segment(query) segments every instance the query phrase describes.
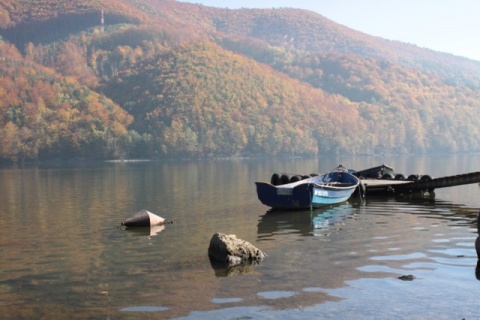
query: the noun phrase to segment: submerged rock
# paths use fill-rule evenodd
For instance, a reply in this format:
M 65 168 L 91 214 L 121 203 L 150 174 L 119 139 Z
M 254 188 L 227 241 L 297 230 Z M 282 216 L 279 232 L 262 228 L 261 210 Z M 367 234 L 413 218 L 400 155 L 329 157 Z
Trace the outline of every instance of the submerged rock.
M 221 233 L 215 233 L 211 239 L 208 254 L 211 260 L 213 260 L 223 265 L 230 266 L 255 262 L 259 262 L 266 256 L 263 252 L 248 242 L 237 238 L 236 235 L 228 235 Z
M 397 278 L 404 281 L 413 281 L 415 278 L 415 276 L 411 275 L 404 275 Z

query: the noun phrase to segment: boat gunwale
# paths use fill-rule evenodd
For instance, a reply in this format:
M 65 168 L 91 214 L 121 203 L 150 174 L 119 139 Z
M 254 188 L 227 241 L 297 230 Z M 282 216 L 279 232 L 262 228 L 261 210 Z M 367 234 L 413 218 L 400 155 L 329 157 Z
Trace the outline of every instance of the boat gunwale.
M 357 183 L 351 182 L 342 182 L 334 181 L 330 182 L 320 181 L 317 182 L 318 179 L 329 175 L 338 171 L 334 171 L 326 173 L 316 176 L 310 177 L 306 179 L 288 183 L 280 185 L 274 185 L 268 182 L 263 182 L 271 185 L 276 188 L 288 189 L 293 188 L 305 184 L 311 184 L 315 186 L 331 186 L 337 188 L 350 188 L 354 186 L 358 186 L 360 182 L 360 179 L 354 175 L 348 172 L 340 172 L 345 173 L 351 176 Z M 335 184 L 347 184 L 350 186 L 341 187 L 343 186 L 335 186 Z
M 344 184 L 340 186 L 330 183 L 320 184 L 314 183 L 313 186 L 317 188 L 330 189 L 339 190 L 343 190 L 355 188 L 359 185 L 359 182 L 355 183 L 348 183 L 340 182 L 336 182 L 336 184 Z

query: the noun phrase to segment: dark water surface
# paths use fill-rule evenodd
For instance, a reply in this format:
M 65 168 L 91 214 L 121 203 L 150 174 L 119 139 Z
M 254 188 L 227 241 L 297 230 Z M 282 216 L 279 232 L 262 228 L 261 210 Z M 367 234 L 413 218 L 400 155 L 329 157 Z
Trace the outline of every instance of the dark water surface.
M 431 196 L 368 197 L 363 203 L 356 197 L 343 204 L 311 211 L 271 212 L 257 200 L 254 181 L 269 180 L 274 172 L 307 173 L 328 171 L 341 163 L 352 168 L 361 169 L 385 163 L 405 174 L 429 174 L 436 177 L 480 171 L 480 155 L 458 156 L 325 158 L 302 160 L 233 160 L 202 162 L 136 162 L 73 166 L 46 166 L 0 169 L 0 319 L 7 319 L 397 319 L 478 319 L 480 315 L 480 284 L 475 275 L 477 259 L 473 244 L 477 236 L 475 224 L 480 205 L 480 190 L 478 184 L 439 189 Z M 269 255 L 260 265 L 216 271 L 208 260 L 207 252 L 210 239 L 215 232 L 231 234 L 250 242 Z M 134 231 L 118 229 L 119 223 L 142 208 L 175 222 L 163 229 Z M 414 281 L 398 280 L 401 275 L 414 275 Z

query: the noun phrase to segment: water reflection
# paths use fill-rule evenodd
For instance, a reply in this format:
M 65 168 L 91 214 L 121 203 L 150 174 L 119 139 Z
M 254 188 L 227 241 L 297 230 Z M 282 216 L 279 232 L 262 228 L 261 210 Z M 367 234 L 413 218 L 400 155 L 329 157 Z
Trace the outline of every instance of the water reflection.
M 272 210 L 266 212 L 262 217 L 261 215 L 258 225 L 258 235 L 257 240 L 259 241 L 274 240 L 275 236 L 279 234 L 287 234 L 291 233 L 305 236 L 309 235 L 311 219 L 309 211 L 270 211 Z
M 347 202 L 339 205 L 317 209 L 312 211 L 305 210 L 301 211 L 297 210 L 269 210 L 259 218 L 257 241 L 274 240 L 277 235 L 323 236 L 327 236 L 333 231 L 338 230 L 347 219 L 357 219 L 359 214 L 367 212 L 379 215 L 406 214 L 419 215 L 429 219 L 440 219 L 449 221 L 459 225 L 471 227 L 476 225 L 476 219 L 472 216 L 479 209 L 439 199 L 427 194 L 404 194 L 393 196 L 369 196 L 363 201 L 352 198 Z
M 287 298 L 295 296 L 297 293 L 294 291 L 269 291 L 267 292 L 261 292 L 257 293 L 257 295 L 263 298 L 268 299 L 274 299 Z
M 262 161 L 129 164 L 86 167 L 0 170 L 0 225 L 5 232 L 0 234 L 0 313 L 5 319 L 28 318 L 67 318 L 72 317 L 97 319 L 158 318 L 209 319 L 218 318 L 339 319 L 416 318 L 445 319 L 478 317 L 477 295 L 480 288 L 480 264 L 473 247 L 477 237 L 478 187 L 472 186 L 439 189 L 433 197 L 406 196 L 380 197 L 367 196 L 364 203 L 355 198 L 342 205 L 311 211 L 269 212 L 258 202 L 252 182 L 263 176 L 271 176 L 270 170 L 279 168 L 299 172 L 317 172 L 346 161 L 303 160 L 279 161 Z M 235 234 L 244 239 L 256 241 L 269 256 L 259 265 L 240 266 L 229 269 L 212 267 L 207 254 L 207 248 L 212 234 L 218 231 Z M 408 156 L 405 160 L 353 159 L 351 167 L 362 168 L 373 162 L 389 163 L 400 172 L 425 173 L 440 176 L 477 170 L 479 157 L 466 156 L 462 162 L 448 162 L 445 157 L 436 157 L 432 163 Z M 133 211 L 140 207 L 148 207 L 176 221 L 162 230 L 120 230 L 116 228 L 124 213 Z M 403 282 L 396 277 L 412 273 L 419 281 Z M 235 181 L 221 184 L 217 181 Z
M 324 236 L 336 229 L 332 229 L 333 226 L 340 225 L 346 218 L 354 216 L 355 208 L 349 203 L 345 203 L 340 205 L 330 206 L 310 211 L 306 210 L 301 211 L 297 210 L 290 211 L 284 210 L 279 211 L 271 210 L 267 211 L 260 219 L 258 226 L 258 241 L 272 240 L 275 235 L 296 234 L 303 236 Z
M 230 298 L 215 298 L 211 299 L 211 302 L 217 304 L 225 304 L 232 303 L 241 302 L 245 299 L 242 298 L 234 297 Z
M 144 227 L 128 227 L 121 229 L 127 232 L 133 236 L 155 236 L 157 235 L 165 229 L 165 225 L 156 225 L 158 226 Z
M 215 277 L 228 277 L 238 275 L 245 275 L 253 273 L 255 266 L 260 263 L 255 261 L 238 265 L 231 266 L 227 263 L 223 263 L 209 257 L 211 266 L 215 273 Z
M 120 309 L 119 311 L 126 312 L 154 312 L 165 311 L 169 309 L 170 308 L 158 306 L 133 306 L 131 307 L 125 307 Z
M 478 208 L 474 207 L 470 207 L 462 203 L 454 203 L 450 201 L 439 199 L 426 195 L 424 196 L 416 194 L 401 194 L 393 196 L 372 196 L 366 197 L 366 201 L 364 202 L 365 210 L 372 211 L 379 215 L 380 211 L 420 215 L 426 218 L 432 218 L 445 220 L 455 222 L 459 225 L 478 228 L 476 225 Z
M 327 236 L 331 230 L 332 226 L 340 224 L 343 220 L 352 215 L 354 211 L 353 206 L 347 203 L 342 205 L 336 206 L 329 208 L 322 212 L 312 214 L 311 223 L 311 234 L 314 236 Z

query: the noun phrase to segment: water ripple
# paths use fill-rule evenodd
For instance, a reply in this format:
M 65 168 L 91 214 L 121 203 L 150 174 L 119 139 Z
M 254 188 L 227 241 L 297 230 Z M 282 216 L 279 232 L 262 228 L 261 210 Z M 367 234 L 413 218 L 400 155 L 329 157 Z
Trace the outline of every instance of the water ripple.
M 396 255 L 378 256 L 374 256 L 370 258 L 371 260 L 382 261 L 396 261 L 407 260 L 418 259 L 426 257 L 427 256 L 423 253 L 419 252 L 415 252 L 415 253 L 406 254 L 402 255 Z
M 119 311 L 126 312 L 156 312 L 165 311 L 169 309 L 170 308 L 158 306 L 133 306 L 131 307 L 125 307 L 120 309 Z

